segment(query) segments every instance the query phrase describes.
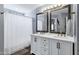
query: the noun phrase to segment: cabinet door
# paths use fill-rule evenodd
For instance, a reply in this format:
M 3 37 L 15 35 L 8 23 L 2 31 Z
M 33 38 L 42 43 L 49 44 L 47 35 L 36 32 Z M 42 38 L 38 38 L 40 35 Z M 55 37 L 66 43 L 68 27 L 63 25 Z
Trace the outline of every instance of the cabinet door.
M 60 42 L 59 55 L 72 55 L 73 53 L 73 43 L 69 42 L 62 41 L 58 41 Z
M 56 40 L 51 39 L 50 42 L 50 54 L 53 55 L 58 55 L 58 50 L 57 45 L 58 41 Z
M 39 55 L 40 53 L 40 46 L 39 48 L 40 42 L 40 38 L 38 37 L 32 36 L 31 39 L 32 37 L 31 42 L 31 53 L 33 53 Z

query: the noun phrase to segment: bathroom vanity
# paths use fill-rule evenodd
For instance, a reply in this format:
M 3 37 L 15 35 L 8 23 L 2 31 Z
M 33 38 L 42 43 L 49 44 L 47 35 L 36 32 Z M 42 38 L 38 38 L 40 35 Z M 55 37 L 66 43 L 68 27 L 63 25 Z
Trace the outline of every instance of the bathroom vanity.
M 73 13 L 71 8 L 74 6 L 70 5 L 65 5 L 67 6 L 62 6 L 62 7 L 60 6 L 56 8 L 52 9 L 49 10 L 49 9 L 41 13 L 36 14 L 36 33 L 32 34 L 31 37 L 31 53 L 38 55 L 74 55 L 75 53 L 74 48 L 75 50 L 74 43 L 75 45 L 74 36 L 74 25 L 73 27 L 74 23 L 73 21 L 76 19 L 72 17 Z
M 32 38 L 31 41 L 32 39 L 31 44 L 31 53 L 38 55 L 73 55 L 74 53 L 74 41 L 72 37 L 67 37 L 61 36 L 63 37 L 56 35 L 58 34 L 53 34 L 47 33 L 45 34 L 32 34 L 31 37 Z

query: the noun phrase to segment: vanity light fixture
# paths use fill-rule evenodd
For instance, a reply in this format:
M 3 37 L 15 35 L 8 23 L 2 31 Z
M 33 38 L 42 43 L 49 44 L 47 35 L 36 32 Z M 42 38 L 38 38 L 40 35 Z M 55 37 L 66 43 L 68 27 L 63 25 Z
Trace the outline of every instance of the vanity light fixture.
M 67 4 L 53 4 L 55 5 L 51 5 L 42 9 L 42 12 L 48 10 L 58 8 L 65 6 Z

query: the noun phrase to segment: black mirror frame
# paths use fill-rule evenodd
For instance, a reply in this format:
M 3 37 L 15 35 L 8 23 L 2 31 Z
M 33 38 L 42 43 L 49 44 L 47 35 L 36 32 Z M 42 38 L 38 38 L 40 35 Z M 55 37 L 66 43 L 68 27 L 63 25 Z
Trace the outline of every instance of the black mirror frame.
M 71 5 L 69 5 L 71 4 L 67 5 L 63 7 L 62 8 L 62 9 L 67 8 L 68 8 L 68 18 L 70 21 L 71 17 Z M 55 32 L 52 30 L 51 29 L 51 12 L 53 11 L 50 11 L 50 33 L 61 33 L 59 32 Z M 67 33 L 63 33 L 61 34 L 65 34 Z M 55 11 L 57 11 L 56 9 Z M 65 25 L 65 27 L 66 27 L 66 26 Z
M 36 32 L 48 32 L 48 13 L 46 12 L 41 12 L 43 13 L 38 13 L 36 14 Z M 46 27 L 47 25 L 47 30 L 46 31 L 40 30 L 42 31 L 38 30 L 37 31 L 38 26 L 37 28 L 38 24 L 37 26 L 37 19 L 38 21 L 37 17 L 38 15 L 46 13 L 47 15 L 47 23 Z

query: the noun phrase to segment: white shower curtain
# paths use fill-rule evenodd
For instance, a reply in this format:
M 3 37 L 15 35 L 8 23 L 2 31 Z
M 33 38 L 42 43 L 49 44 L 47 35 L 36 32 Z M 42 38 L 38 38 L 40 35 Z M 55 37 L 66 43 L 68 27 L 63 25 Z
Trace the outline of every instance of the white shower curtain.
M 30 36 L 32 33 L 32 18 L 21 16 L 12 14 L 5 12 L 4 17 L 4 53 L 7 54 L 11 54 L 17 51 L 18 50 L 23 49 L 25 47 L 29 46 L 31 39 L 30 40 L 31 36 Z

